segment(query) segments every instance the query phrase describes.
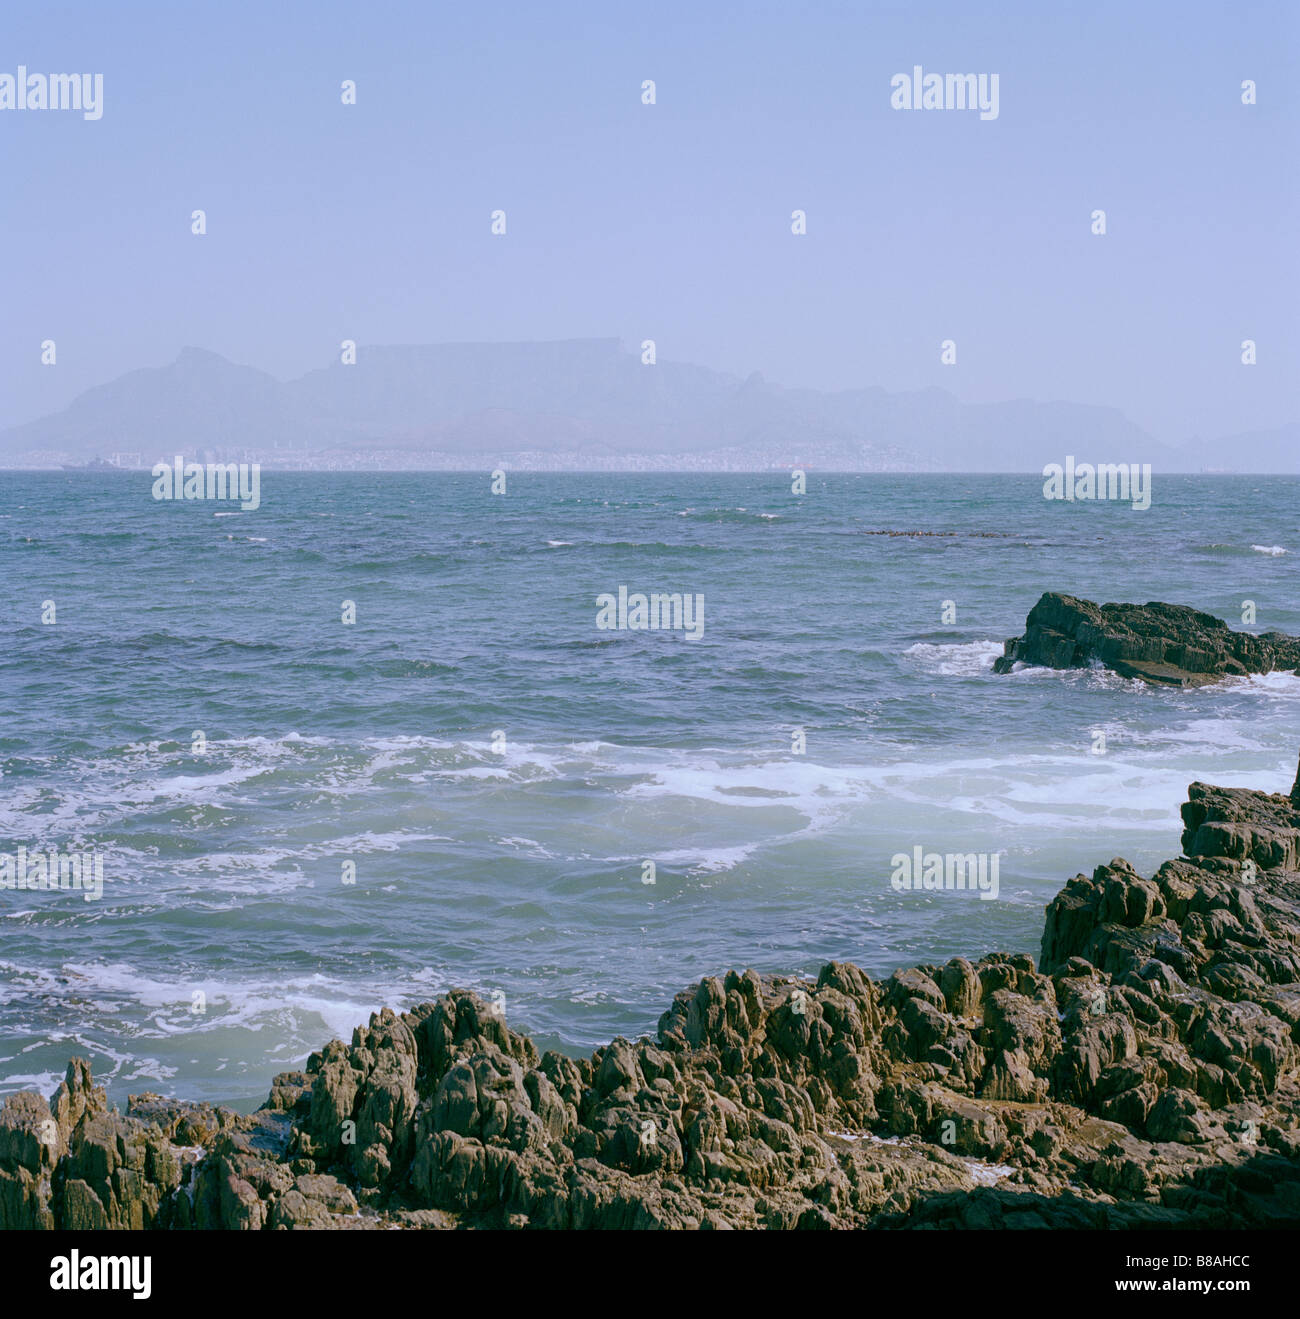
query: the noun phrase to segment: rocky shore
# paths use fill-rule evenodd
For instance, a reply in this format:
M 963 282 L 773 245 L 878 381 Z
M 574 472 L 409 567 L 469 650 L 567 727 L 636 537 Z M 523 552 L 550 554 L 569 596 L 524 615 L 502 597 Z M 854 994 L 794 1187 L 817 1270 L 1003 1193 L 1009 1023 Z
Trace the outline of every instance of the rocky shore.
M 850 964 L 829 963 L 815 982 L 732 972 L 678 994 L 652 1039 L 616 1040 L 583 1059 L 543 1053 L 473 994 L 458 991 L 402 1014 L 387 1010 L 274 1081 L 268 1102 L 254 1115 L 147 1095 L 132 1097 L 125 1113 L 110 1110 L 85 1061 L 75 1059 L 51 1101 L 31 1091 L 8 1097 L 0 1114 L 0 1227 L 225 1229 L 522 1228 L 1300 1227 L 1300 779 L 1289 797 L 1192 783 L 1183 809 L 1185 854 L 1145 878 L 1118 858 L 1070 881 L 1048 907 L 1040 957 L 999 954 L 901 970 L 879 982 Z
M 1277 631 L 1257 635 L 1232 631 L 1223 620 L 1187 607 L 1162 603 L 1101 605 L 1051 591 L 1043 595 L 1027 616 L 1025 635 L 1008 640 L 994 666 L 995 674 L 1009 673 L 1016 662 L 1060 669 L 1102 666 L 1123 676 L 1156 684 L 1186 687 L 1203 685 L 1225 677 L 1300 670 L 1300 639 Z

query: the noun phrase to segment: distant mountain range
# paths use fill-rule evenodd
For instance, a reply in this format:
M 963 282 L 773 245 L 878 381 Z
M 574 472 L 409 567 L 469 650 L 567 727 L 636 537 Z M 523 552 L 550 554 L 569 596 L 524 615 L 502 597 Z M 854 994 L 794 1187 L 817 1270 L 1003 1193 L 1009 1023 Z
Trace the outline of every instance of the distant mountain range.
M 144 466 L 175 455 L 305 468 L 533 468 L 760 470 L 793 466 L 858 471 L 1035 471 L 1072 453 L 1079 461 L 1149 463 L 1158 471 L 1300 472 L 1300 425 L 1169 448 L 1153 439 L 1116 409 L 1062 402 L 963 404 L 940 388 L 893 394 L 877 387 L 834 392 L 782 388 L 756 373 L 744 379 L 688 364 L 666 362 L 648 366 L 612 338 L 553 342 L 360 347 L 355 365 L 336 363 L 286 383 L 202 349 L 187 348 L 168 366 L 137 370 L 82 394 L 64 411 L 0 432 L 0 466 L 31 467 L 111 463 Z

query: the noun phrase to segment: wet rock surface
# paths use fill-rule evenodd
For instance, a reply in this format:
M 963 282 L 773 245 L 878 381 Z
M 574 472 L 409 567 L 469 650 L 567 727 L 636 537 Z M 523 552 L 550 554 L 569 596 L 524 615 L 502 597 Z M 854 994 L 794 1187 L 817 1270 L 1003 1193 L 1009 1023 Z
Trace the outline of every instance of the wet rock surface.
M 1300 639 L 1276 631 L 1257 635 L 1230 630 L 1223 620 L 1187 607 L 1161 603 L 1100 605 L 1070 596 L 1050 592 L 1043 595 L 1027 616 L 1025 635 L 1008 640 L 994 666 L 995 673 L 1007 674 L 1016 662 L 1059 669 L 1101 666 L 1129 678 L 1178 687 L 1199 686 L 1229 676 L 1300 670 Z
M 1048 908 L 1040 958 L 1002 954 L 900 970 L 881 982 L 848 963 L 827 964 L 815 982 L 731 971 L 678 994 L 651 1039 L 617 1039 L 582 1059 L 539 1050 L 476 995 L 459 991 L 401 1014 L 387 1009 L 274 1082 L 267 1104 L 253 1115 L 148 1095 L 132 1097 L 125 1114 L 113 1112 L 79 1059 L 50 1102 L 31 1092 L 10 1096 L 0 1111 L 0 1227 L 273 1230 L 407 1228 L 1057 1228 L 1300 1226 L 1300 781 L 1290 797 L 1193 783 L 1183 809 L 1185 854 L 1144 877 L 1120 858 L 1069 881 Z

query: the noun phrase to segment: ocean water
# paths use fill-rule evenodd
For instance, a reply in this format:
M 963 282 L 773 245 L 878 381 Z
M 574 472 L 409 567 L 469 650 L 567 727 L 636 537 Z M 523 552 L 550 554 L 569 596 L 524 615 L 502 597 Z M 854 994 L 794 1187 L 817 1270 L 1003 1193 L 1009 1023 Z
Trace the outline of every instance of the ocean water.
M 104 858 L 104 897 L 0 891 L 0 1090 L 54 1086 L 71 1054 L 87 1055 L 117 1101 L 143 1089 L 255 1107 L 272 1077 L 382 1005 L 409 1006 L 457 985 L 503 996 L 507 1019 L 546 1047 L 584 1051 L 616 1034 L 649 1033 L 677 990 L 729 967 L 811 975 L 834 957 L 885 975 L 896 966 L 1004 949 L 1037 953 L 1045 905 L 1069 876 L 1122 854 L 1144 871 L 1179 851 L 1179 806 L 1192 779 L 1278 790 L 1289 787 L 1300 747 L 1300 680 L 1279 674 L 1187 692 L 1151 690 L 1098 671 L 992 673 L 992 662 L 1042 591 L 1192 604 L 1240 625 L 1243 600 L 1255 601 L 1259 630 L 1299 631 L 1300 479 L 1156 476 L 1152 507 L 1045 501 L 1040 477 L 810 475 L 804 496 L 774 475 L 511 475 L 507 495 L 492 496 L 487 475 L 262 473 L 262 507 L 153 501 L 148 474 L 1 473 L 0 848 L 96 848 Z M 1000 894 L 894 892 L 890 857 L 916 848 L 999 854 Z M 704 595 L 704 633 L 598 631 L 596 595 L 623 587 Z

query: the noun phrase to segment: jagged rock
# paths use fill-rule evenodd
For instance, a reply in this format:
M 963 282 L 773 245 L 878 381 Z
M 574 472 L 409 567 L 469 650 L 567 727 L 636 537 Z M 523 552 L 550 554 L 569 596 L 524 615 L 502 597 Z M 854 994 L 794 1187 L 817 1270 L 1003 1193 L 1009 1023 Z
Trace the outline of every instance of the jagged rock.
M 1188 858 L 1217 857 L 1240 863 L 1251 861 L 1260 868 L 1292 870 L 1300 869 L 1300 810 L 1294 788 L 1290 797 L 1194 783 L 1189 788 L 1189 799 L 1181 809 L 1185 828 L 1181 843 Z
M 1300 638 L 1273 631 L 1258 635 L 1231 631 L 1223 620 L 1187 607 L 1162 603 L 1101 605 L 1049 591 L 1042 596 L 1027 616 L 1025 635 L 1007 640 L 993 672 L 1007 674 L 1016 662 L 1065 670 L 1099 665 L 1129 678 L 1178 687 L 1199 686 L 1226 676 L 1300 670 Z
M 268 1216 L 269 1226 L 276 1229 L 328 1228 L 336 1225 L 337 1218 L 358 1216 L 359 1210 L 357 1201 L 351 1190 L 332 1176 L 302 1174 L 295 1179 L 292 1186 L 276 1197 Z
M 59 1168 L 62 1226 L 76 1230 L 95 1228 L 142 1228 L 154 1226 L 166 1197 L 181 1185 L 181 1159 L 173 1146 L 157 1128 L 115 1113 L 103 1113 L 84 1119 L 73 1133 L 70 1152 Z
M 584 1059 L 542 1054 L 495 1009 L 462 990 L 399 1014 L 387 1009 L 310 1058 L 304 1070 L 275 1077 L 267 1104 L 254 1115 L 145 1095 L 132 1097 L 126 1115 L 110 1112 L 84 1061 L 74 1060 L 51 1105 L 32 1093 L 9 1097 L 0 1113 L 0 1225 L 49 1228 L 146 1227 L 240 1230 L 501 1227 L 522 1228 L 822 1229 L 829 1227 L 1207 1227 L 1300 1224 L 1300 877 L 1296 865 L 1300 810 L 1293 797 L 1192 784 L 1183 813 L 1185 854 L 1144 877 L 1120 857 L 1070 881 L 1047 908 L 1040 964 L 1020 953 L 899 970 L 880 983 L 849 963 L 829 963 L 815 982 L 731 971 L 677 995 L 652 1038 L 615 1040 Z
M 23 1092 L 7 1097 L 0 1111 L 0 1229 L 48 1229 L 56 1226 L 51 1202 L 51 1178 L 58 1159 L 67 1150 L 59 1126 L 44 1098 L 31 1092 Z

